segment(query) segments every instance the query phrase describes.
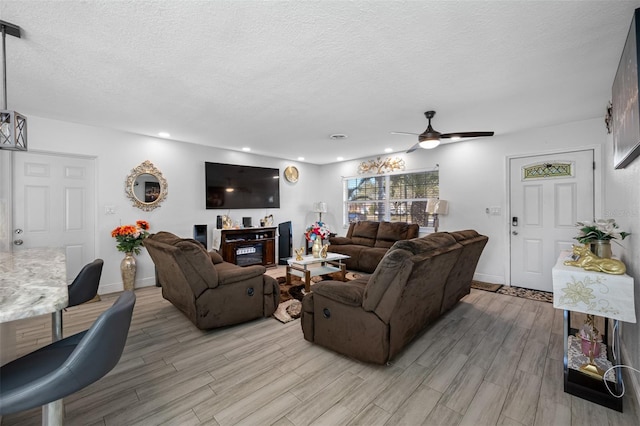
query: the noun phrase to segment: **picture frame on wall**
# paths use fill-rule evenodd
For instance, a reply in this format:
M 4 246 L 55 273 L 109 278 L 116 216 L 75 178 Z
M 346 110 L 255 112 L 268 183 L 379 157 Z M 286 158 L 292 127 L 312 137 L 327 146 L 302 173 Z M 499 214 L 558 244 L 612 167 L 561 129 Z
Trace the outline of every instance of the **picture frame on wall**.
M 640 18 L 640 8 L 635 10 L 614 81 L 612 89 L 613 142 L 613 157 L 615 169 L 626 168 L 640 153 L 640 105 L 638 95 L 639 82 L 638 63 L 639 53 L 638 46 L 638 22 Z

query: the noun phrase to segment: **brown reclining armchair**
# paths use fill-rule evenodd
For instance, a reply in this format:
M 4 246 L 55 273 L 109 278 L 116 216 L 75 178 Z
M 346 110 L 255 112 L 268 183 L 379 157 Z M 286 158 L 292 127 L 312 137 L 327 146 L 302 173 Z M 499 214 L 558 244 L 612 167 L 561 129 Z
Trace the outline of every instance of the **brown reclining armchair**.
M 384 364 L 395 356 L 429 324 L 435 321 L 444 312 L 452 307 L 465 295 L 469 293 L 472 278 L 481 253 L 489 238 L 470 230 L 453 233 L 441 232 L 410 240 L 397 241 L 386 254 L 372 275 L 360 278 L 350 282 L 324 281 L 313 285 L 313 292 L 306 295 L 303 300 L 301 325 L 305 339 L 361 361 Z
M 279 288 L 276 279 L 264 274 L 266 269 L 260 265 L 242 267 L 223 261 L 221 256 L 215 251 L 207 252 L 200 243 L 192 239 L 183 239 L 167 232 L 159 232 L 148 237 L 143 242 L 156 266 L 158 280 L 162 288 L 162 296 L 179 309 L 200 329 L 210 329 L 239 323 L 262 317 L 267 317 L 273 314 L 279 303 Z

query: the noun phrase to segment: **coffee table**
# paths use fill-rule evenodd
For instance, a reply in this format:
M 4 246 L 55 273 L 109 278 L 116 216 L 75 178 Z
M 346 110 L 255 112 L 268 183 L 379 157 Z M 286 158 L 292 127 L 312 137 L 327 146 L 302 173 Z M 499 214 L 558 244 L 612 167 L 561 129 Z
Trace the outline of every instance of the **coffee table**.
M 304 279 L 305 289 L 306 293 L 310 291 L 311 277 L 337 272 L 341 272 L 341 280 L 345 282 L 346 265 L 341 261 L 350 258 L 350 256 L 336 253 L 327 253 L 327 258 L 316 258 L 311 255 L 302 256 L 302 260 L 298 260 L 294 257 L 287 259 L 288 264 L 286 268 L 286 281 L 287 285 L 291 285 L 291 276 L 297 276 Z

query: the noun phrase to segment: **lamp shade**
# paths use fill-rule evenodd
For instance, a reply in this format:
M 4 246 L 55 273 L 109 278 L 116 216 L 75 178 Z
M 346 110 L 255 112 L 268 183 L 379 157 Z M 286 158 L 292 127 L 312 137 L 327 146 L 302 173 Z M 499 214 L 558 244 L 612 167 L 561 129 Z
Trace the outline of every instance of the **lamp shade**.
M 448 201 L 434 198 L 431 198 L 427 200 L 426 212 L 433 215 L 433 214 L 444 215 L 448 214 Z
M 436 205 L 435 215 L 436 214 L 443 215 L 447 215 L 448 213 L 448 201 L 439 199 Z
M 0 110 L 0 149 L 23 151 L 27 151 L 27 118 L 13 110 Z
M 325 202 L 315 202 L 313 205 L 313 211 L 319 213 L 326 213 L 327 211 L 327 203 Z

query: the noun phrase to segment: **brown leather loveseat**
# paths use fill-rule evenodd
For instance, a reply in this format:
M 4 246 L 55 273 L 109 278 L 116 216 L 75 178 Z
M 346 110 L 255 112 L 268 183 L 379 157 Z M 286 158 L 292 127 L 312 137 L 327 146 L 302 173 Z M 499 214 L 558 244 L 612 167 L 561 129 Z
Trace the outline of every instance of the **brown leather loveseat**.
M 347 269 L 372 273 L 391 246 L 397 241 L 410 239 L 418 237 L 419 225 L 402 222 L 388 222 L 363 221 L 351 223 L 347 233 L 345 237 L 331 237 L 329 251 L 350 256 L 345 262 Z
M 383 364 L 392 359 L 429 324 L 434 322 L 441 314 L 450 309 L 463 297 L 470 292 L 470 285 L 480 256 L 489 238 L 471 230 L 450 233 L 441 232 L 410 240 L 396 242 L 386 254 L 372 275 L 360 278 L 349 282 L 325 281 L 315 284 L 303 300 L 301 325 L 305 339 L 338 352 L 362 361 Z
M 221 256 L 215 251 L 207 252 L 200 243 L 192 239 L 184 239 L 167 232 L 159 232 L 148 237 L 143 242 L 156 266 L 158 280 L 162 287 L 162 296 L 179 309 L 200 329 L 210 329 L 239 323 L 262 317 L 267 317 L 273 314 L 279 303 L 280 292 L 277 281 L 273 278 L 264 274 L 266 269 L 259 265 L 242 267 L 223 261 Z

